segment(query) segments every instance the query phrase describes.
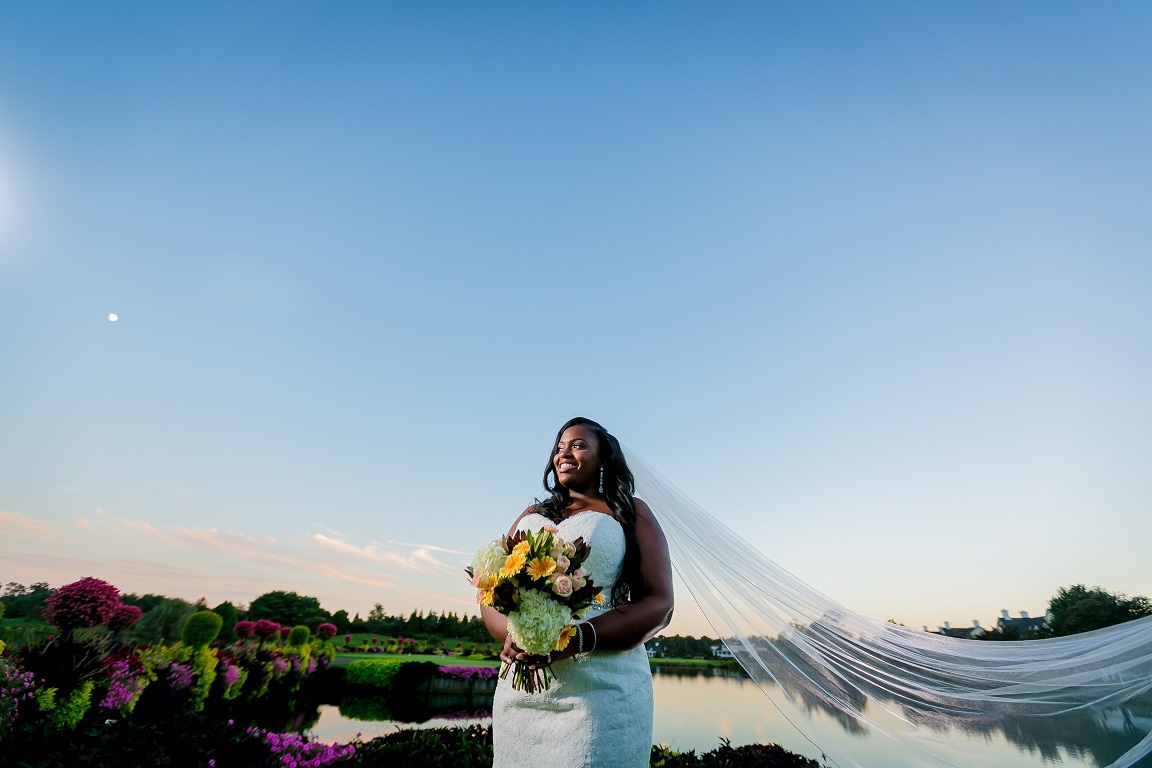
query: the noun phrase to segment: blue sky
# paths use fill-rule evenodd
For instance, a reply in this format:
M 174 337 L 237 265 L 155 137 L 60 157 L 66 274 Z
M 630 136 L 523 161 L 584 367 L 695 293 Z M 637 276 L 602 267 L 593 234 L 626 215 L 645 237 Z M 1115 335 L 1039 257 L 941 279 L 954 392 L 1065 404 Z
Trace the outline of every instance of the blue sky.
M 102 577 L 125 589 L 242 602 L 276 587 L 318 596 L 330 610 L 473 610 L 460 568 L 479 544 L 501 532 L 536 494 L 554 429 L 573 414 L 595 417 L 697 500 L 784 566 L 853 609 L 916 626 L 993 620 L 1002 608 L 1040 612 L 1057 587 L 1082 582 L 1132 594 L 1151 594 L 1147 469 L 1152 463 L 1152 222 L 1152 13 L 1145 4 L 685 3 L 576 4 L 244 3 L 72 5 L 11 2 L 0 13 L 0 583 Z M 700 631 L 686 605 L 672 629 Z

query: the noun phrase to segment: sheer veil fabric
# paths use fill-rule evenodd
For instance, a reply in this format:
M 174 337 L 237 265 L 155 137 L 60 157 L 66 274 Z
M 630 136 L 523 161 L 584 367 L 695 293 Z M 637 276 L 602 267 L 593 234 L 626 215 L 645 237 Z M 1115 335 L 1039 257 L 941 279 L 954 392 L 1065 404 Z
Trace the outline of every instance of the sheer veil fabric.
M 687 497 L 630 450 L 625 454 L 636 479 L 636 494 L 652 507 L 668 538 L 673 566 L 717 633 L 769 700 L 823 755 L 830 766 L 975 766 L 972 745 L 995 735 L 1047 762 L 1067 757 L 1082 764 L 1126 768 L 1152 753 L 1152 617 L 1081 635 L 1034 641 L 996 642 L 956 639 L 911 629 L 856 614 L 786 572 Z

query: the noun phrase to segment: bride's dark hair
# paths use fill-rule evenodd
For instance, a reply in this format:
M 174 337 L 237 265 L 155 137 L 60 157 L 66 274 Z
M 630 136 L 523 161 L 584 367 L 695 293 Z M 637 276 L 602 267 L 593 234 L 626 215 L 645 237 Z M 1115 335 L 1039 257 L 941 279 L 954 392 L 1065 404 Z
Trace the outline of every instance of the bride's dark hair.
M 539 503 L 538 512 L 555 522 L 560 522 L 570 501 L 570 491 L 559 482 L 553 463 L 553 458 L 560 440 L 566 430 L 574 426 L 585 426 L 593 431 L 598 441 L 603 471 L 603 483 L 605 500 L 614 517 L 621 525 L 625 538 L 625 553 L 620 578 L 611 590 L 612 602 L 617 605 L 639 599 L 646 591 L 640 568 L 640 553 L 636 533 L 637 514 L 633 498 L 635 484 L 633 475 L 627 465 L 619 441 L 596 422 L 582 417 L 576 417 L 565 423 L 558 432 L 554 441 L 543 480 L 544 488 L 551 495 Z

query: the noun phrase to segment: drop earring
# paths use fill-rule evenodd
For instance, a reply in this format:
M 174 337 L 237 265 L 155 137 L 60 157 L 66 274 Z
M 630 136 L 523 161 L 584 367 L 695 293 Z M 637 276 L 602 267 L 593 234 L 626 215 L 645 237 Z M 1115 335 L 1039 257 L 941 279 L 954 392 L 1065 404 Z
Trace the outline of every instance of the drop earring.
M 599 486 L 598 490 L 601 495 L 604 491 L 604 471 L 603 466 L 601 466 L 599 476 Z

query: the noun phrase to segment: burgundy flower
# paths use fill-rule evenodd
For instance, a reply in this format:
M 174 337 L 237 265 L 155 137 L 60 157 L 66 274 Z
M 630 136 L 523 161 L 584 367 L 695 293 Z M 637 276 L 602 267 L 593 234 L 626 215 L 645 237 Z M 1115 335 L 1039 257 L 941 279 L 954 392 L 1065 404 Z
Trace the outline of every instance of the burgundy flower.
M 45 615 L 48 621 L 65 633 L 78 629 L 98 626 L 108 621 L 121 603 L 119 590 L 107 582 L 91 577 L 88 577 L 64 586 L 54 592 L 47 600 Z
M 114 611 L 112 615 L 107 622 L 108 628 L 114 632 L 120 632 L 126 630 L 135 624 L 142 617 L 142 609 L 137 606 L 121 604 Z
M 273 621 L 266 619 L 262 619 L 256 622 L 254 629 L 255 635 L 262 639 L 267 640 L 274 638 L 279 634 L 281 628 L 279 624 Z

